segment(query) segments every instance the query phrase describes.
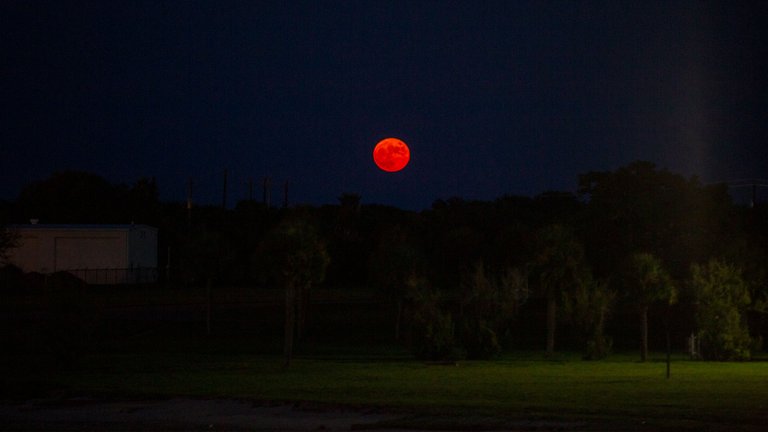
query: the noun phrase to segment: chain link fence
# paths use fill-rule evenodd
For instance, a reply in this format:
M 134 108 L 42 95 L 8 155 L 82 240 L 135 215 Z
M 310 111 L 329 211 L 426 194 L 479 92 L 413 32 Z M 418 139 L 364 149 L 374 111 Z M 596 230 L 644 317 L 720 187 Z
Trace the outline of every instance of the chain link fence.
M 153 284 L 158 282 L 158 268 L 117 268 L 115 269 L 78 269 L 66 270 L 70 273 L 88 284 L 97 285 L 141 284 Z

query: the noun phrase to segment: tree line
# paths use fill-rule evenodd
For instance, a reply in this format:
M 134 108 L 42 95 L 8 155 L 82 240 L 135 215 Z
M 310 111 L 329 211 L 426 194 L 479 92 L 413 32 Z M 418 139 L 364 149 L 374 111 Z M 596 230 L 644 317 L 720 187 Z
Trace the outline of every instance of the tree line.
M 302 339 L 312 290 L 327 287 L 346 289 L 376 289 L 392 312 L 391 324 L 384 331 L 425 359 L 489 358 L 513 345 L 533 329 L 547 353 L 553 353 L 561 343 L 578 345 L 588 359 L 604 358 L 610 351 L 620 333 L 617 322 L 630 318 L 642 361 L 648 359 L 649 341 L 673 337 L 676 343 L 692 332 L 700 342 L 702 357 L 721 360 L 746 359 L 760 347 L 766 328 L 765 306 L 768 295 L 768 206 L 758 203 L 750 207 L 733 204 L 725 184 L 710 185 L 658 168 L 650 162 L 636 162 L 612 171 L 580 174 L 578 193 L 546 192 L 534 197 L 503 196 L 489 202 L 452 198 L 435 201 L 429 209 L 417 212 L 363 202 L 361 195 L 344 192 L 333 205 L 272 208 L 258 201 L 240 201 L 233 209 L 159 201 L 156 182 L 148 177 L 130 185 L 113 185 L 97 175 L 66 171 L 25 187 L 15 201 L 2 203 L 3 223 L 22 223 L 36 217 L 43 223 L 143 223 L 159 227 L 160 269 L 168 269 L 162 280 L 174 286 L 235 284 L 286 289 L 285 337 L 287 362 L 295 339 Z M 0 248 L 13 245 L 5 233 Z

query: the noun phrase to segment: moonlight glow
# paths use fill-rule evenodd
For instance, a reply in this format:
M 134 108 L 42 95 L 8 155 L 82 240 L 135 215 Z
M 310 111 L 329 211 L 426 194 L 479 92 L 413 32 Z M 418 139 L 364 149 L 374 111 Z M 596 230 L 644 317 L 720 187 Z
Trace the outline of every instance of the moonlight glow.
M 377 166 L 384 171 L 391 172 L 396 172 L 402 170 L 408 163 L 410 159 L 410 151 L 408 147 L 402 140 L 395 138 L 387 138 L 380 141 L 375 147 L 373 151 L 373 158 Z

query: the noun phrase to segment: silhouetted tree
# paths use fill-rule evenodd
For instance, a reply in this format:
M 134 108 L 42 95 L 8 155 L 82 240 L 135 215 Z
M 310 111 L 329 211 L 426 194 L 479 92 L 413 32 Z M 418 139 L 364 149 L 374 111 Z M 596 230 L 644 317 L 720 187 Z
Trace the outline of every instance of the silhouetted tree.
M 546 344 L 546 352 L 549 356 L 554 352 L 557 317 L 557 304 L 568 290 L 574 289 L 580 282 L 585 268 L 583 247 L 570 228 L 558 224 L 545 227 L 538 232 L 536 252 L 534 265 L 538 285 L 546 301 L 546 327 L 547 331 Z
M 161 212 L 157 183 L 155 178 L 142 177 L 134 183 L 132 187 L 126 192 L 126 196 L 124 204 L 126 207 L 125 211 L 130 218 L 130 222 L 154 225 L 160 224 Z
M 612 344 L 610 339 L 605 333 L 605 326 L 615 301 L 616 293 L 608 287 L 607 283 L 586 276 L 572 289 L 567 292 L 564 300 L 565 314 L 569 321 L 574 324 L 580 335 L 584 348 L 584 358 L 588 360 L 602 359 L 608 355 Z
M 665 262 L 671 275 L 677 278 L 685 278 L 691 263 L 706 259 L 730 237 L 727 230 L 730 199 L 724 185 L 702 186 L 695 177 L 688 179 L 664 170 L 659 170 L 650 162 L 638 161 L 611 172 L 592 172 L 581 175 L 579 179 L 580 192 L 587 201 L 587 216 L 583 220 L 583 233 L 590 262 L 597 277 L 608 277 L 636 251 L 646 251 L 655 255 Z
M 201 223 L 196 225 L 185 231 L 179 240 L 180 270 L 184 285 L 195 285 L 204 286 L 206 290 L 206 334 L 212 334 L 212 321 L 213 305 L 212 292 L 214 280 L 221 278 L 223 271 L 223 263 L 224 259 L 222 247 L 222 236 L 220 231 Z
M 368 272 L 370 283 L 396 305 L 396 313 L 394 329 L 395 340 L 400 340 L 400 331 L 402 322 L 403 304 L 407 291 L 407 284 L 410 277 L 421 272 L 422 260 L 421 253 L 411 238 L 410 234 L 399 224 L 383 231 L 378 244 L 369 258 Z
M 337 220 L 336 230 L 339 236 L 344 239 L 353 240 L 357 238 L 359 234 L 359 222 L 361 206 L 361 198 L 360 194 L 344 193 L 338 197 L 339 205 L 339 210 Z
M 443 306 L 441 292 L 431 286 L 427 279 L 413 274 L 407 282 L 407 314 L 409 319 L 411 340 L 411 348 L 417 357 L 432 360 L 444 360 L 455 359 L 459 354 L 456 349 L 453 317 Z
M 674 286 L 670 277 L 659 258 L 649 253 L 636 253 L 631 256 L 625 268 L 623 280 L 623 286 L 626 294 L 631 302 L 636 305 L 640 320 L 641 344 L 641 361 L 646 362 L 648 355 L 648 314 L 649 308 L 653 303 L 660 302 L 670 305 L 677 301 L 677 290 Z
M 462 282 L 462 288 L 459 317 L 460 325 L 460 338 L 469 359 L 488 359 L 501 351 L 499 336 L 507 329 L 520 306 L 528 299 L 528 276 L 525 270 L 518 268 L 507 268 L 500 274 L 496 274 L 486 269 L 482 262 L 477 262 L 472 271 L 466 274 Z
M 425 228 L 423 232 L 424 244 L 430 245 L 427 273 L 429 280 L 446 291 L 455 291 L 459 289 L 462 274 L 470 270 L 472 263 L 483 258 L 487 248 L 491 245 L 484 232 L 492 215 L 487 206 L 477 201 L 467 201 L 454 197 L 445 201 L 439 200 L 434 203 L 431 209 L 423 213 Z
M 285 290 L 286 295 L 285 310 L 285 341 L 284 346 L 285 366 L 290 365 L 293 354 L 294 338 L 302 333 L 306 318 L 307 311 L 309 290 L 313 284 L 319 283 L 324 279 L 329 260 L 325 245 L 307 218 L 299 216 L 285 218 L 274 230 L 267 234 L 262 246 L 262 253 L 265 260 L 265 264 L 271 268 L 273 274 Z
M 19 245 L 19 241 L 18 234 L 15 232 L 6 228 L 5 226 L 0 225 L 0 267 L 4 266 L 7 262 L 8 254 L 11 250 Z
M 27 185 L 21 192 L 17 201 L 18 214 L 25 219 L 38 218 L 44 223 L 130 223 L 130 215 L 126 215 L 124 211 L 124 204 L 127 192 L 127 187 L 121 185 L 115 186 L 96 174 L 76 171 L 57 172 L 47 179 Z

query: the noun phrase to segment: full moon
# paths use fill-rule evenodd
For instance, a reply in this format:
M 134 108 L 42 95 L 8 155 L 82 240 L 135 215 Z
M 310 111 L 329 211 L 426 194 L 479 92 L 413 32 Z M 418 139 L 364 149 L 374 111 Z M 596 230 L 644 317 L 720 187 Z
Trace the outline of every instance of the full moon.
M 373 151 L 373 159 L 377 166 L 382 170 L 388 172 L 396 172 L 402 170 L 408 163 L 410 159 L 410 152 L 408 147 L 402 140 L 395 138 L 386 138 L 377 143 Z

